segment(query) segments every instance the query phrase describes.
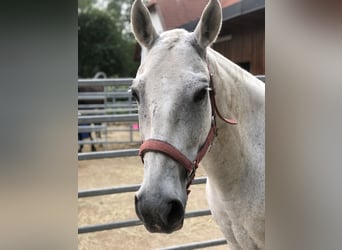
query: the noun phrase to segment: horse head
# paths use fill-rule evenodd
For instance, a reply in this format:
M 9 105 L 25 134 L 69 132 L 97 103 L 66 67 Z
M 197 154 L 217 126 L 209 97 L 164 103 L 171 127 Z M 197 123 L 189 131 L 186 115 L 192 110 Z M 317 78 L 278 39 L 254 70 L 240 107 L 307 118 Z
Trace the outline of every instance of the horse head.
M 206 59 L 206 48 L 215 41 L 221 28 L 222 15 L 219 0 L 211 0 L 205 8 L 197 26 L 193 32 L 177 29 L 157 34 L 153 25 L 148 11 L 141 0 L 136 0 L 132 6 L 131 17 L 132 29 L 136 39 L 147 52 L 139 68 L 131 87 L 132 94 L 138 102 L 139 112 L 140 133 L 143 141 L 152 141 L 157 144 L 145 146 L 142 155 L 144 166 L 144 177 L 141 187 L 135 197 L 136 212 L 138 216 L 150 232 L 157 232 L 170 233 L 182 227 L 187 199 L 187 187 L 192 178 L 189 167 L 185 166 L 187 162 L 191 165 L 205 144 L 212 127 L 212 110 L 209 93 L 210 87 L 210 77 Z

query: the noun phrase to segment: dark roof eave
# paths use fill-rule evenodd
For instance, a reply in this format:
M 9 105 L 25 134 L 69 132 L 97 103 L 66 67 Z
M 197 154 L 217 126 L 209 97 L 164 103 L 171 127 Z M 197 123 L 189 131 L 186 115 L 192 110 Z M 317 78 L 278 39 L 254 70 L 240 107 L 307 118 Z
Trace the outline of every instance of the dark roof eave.
M 222 12 L 222 16 L 223 22 L 237 17 L 246 14 L 266 8 L 265 7 L 265 0 L 241 0 L 241 1 L 227 7 L 223 8 Z M 182 28 L 185 29 L 189 31 L 193 31 L 198 23 L 199 19 L 197 19 L 182 25 L 178 28 Z

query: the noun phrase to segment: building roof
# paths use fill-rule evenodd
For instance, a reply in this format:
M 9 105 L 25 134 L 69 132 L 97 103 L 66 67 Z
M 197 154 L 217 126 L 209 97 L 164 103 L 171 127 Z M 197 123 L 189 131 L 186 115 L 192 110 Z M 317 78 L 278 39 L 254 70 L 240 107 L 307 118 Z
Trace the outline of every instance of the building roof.
M 239 17 L 243 17 L 245 25 L 253 26 L 253 22 L 256 21 L 260 22 L 260 20 L 264 22 L 265 4 L 265 0 L 242 0 L 226 5 L 222 5 L 222 14 L 223 22 L 234 22 L 234 19 L 239 19 Z M 199 18 L 194 20 L 186 23 L 183 23 L 180 27 L 185 29 L 189 31 L 193 31 L 197 24 Z
M 147 5 L 150 10 L 156 11 L 159 16 L 163 26 L 164 30 L 169 30 L 178 27 L 180 27 L 185 24 L 195 20 L 199 19 L 200 16 L 205 6 L 208 2 L 208 0 L 150 0 Z M 232 5 L 241 1 L 239 0 L 220 0 L 222 8 Z

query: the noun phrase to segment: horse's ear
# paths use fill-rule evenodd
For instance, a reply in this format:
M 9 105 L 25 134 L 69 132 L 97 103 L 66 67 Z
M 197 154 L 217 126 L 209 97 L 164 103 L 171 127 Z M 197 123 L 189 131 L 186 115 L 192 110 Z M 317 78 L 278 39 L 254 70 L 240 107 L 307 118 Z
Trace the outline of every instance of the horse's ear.
M 210 1 L 205 8 L 199 21 L 194 31 L 194 34 L 197 40 L 199 45 L 204 49 L 215 41 L 220 31 L 222 22 L 222 13 L 221 6 L 219 0 L 210 0 Z
M 142 2 L 142 0 L 135 0 L 135 1 L 132 6 L 131 13 L 131 25 L 134 36 L 141 46 L 143 46 L 149 49 L 151 48 L 155 40 L 157 39 L 158 35 L 152 23 L 150 15 L 148 10 Z

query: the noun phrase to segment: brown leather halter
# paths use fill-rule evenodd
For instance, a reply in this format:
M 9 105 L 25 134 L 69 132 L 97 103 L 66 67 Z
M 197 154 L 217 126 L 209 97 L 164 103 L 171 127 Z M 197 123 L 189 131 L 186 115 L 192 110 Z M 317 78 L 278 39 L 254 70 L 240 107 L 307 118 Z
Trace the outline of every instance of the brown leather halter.
M 210 93 L 209 92 L 210 97 L 212 113 L 212 118 L 211 127 L 209 131 L 208 135 L 204 143 L 199 150 L 196 158 L 192 161 L 188 159 L 185 155 L 172 145 L 168 142 L 156 139 L 149 139 L 143 142 L 139 150 L 139 155 L 143 161 L 144 154 L 151 151 L 156 152 L 162 153 L 168 156 L 182 165 L 188 171 L 188 176 L 187 193 L 190 193 L 189 187 L 194 179 L 196 170 L 200 162 L 207 152 L 211 145 L 214 139 L 217 134 L 215 115 L 216 115 L 225 122 L 229 124 L 236 125 L 237 121 L 233 119 L 228 119 L 223 117 L 219 111 L 216 104 L 215 97 L 215 90 L 214 86 L 213 77 L 209 69 L 210 77 L 210 83 L 209 87 Z

